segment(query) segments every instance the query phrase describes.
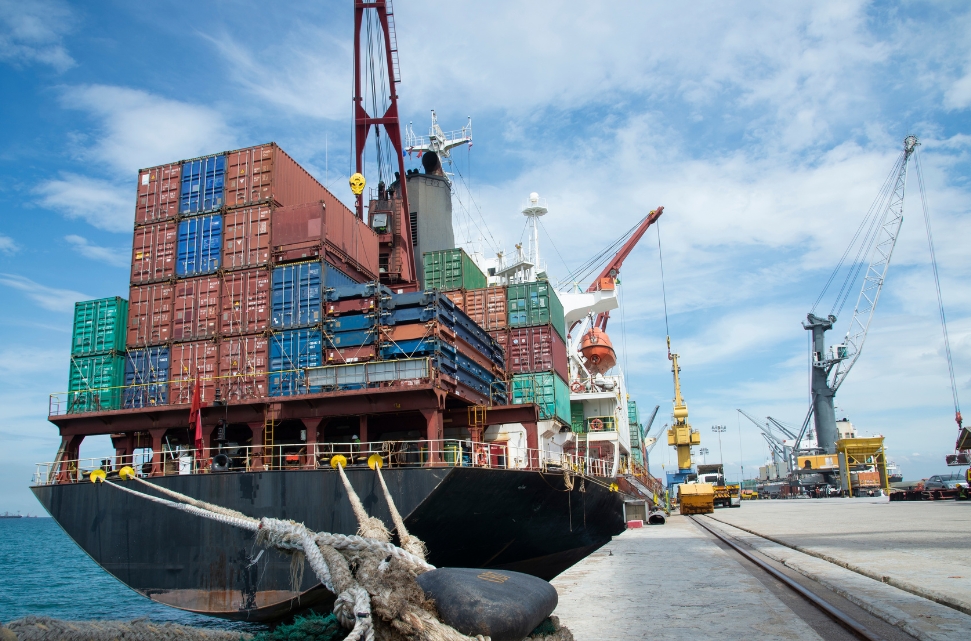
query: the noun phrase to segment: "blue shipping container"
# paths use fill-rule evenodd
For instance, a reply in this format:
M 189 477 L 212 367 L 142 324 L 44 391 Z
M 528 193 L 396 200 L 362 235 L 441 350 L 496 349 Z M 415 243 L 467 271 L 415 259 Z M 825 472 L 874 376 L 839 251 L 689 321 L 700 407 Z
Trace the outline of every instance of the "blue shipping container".
M 349 314 L 325 320 L 324 326 L 327 331 L 332 333 L 343 332 L 358 330 L 369 330 L 378 325 L 380 316 L 377 314 Z
M 208 216 L 190 218 L 180 221 L 178 229 L 178 238 L 176 275 L 180 277 L 188 277 L 213 273 L 219 270 L 222 240 L 222 218 L 220 214 Z
M 333 288 L 353 286 L 358 283 L 348 275 L 336 267 L 325 261 L 325 286 L 329 288 Z
M 322 391 L 319 386 L 307 388 L 304 377 L 304 369 L 310 367 L 318 367 L 323 364 L 322 337 L 320 330 L 310 329 L 297 329 L 273 333 L 270 342 L 270 365 L 269 390 L 270 396 L 291 396 L 310 392 L 314 393 Z
M 328 348 L 340 348 L 361 346 L 373 344 L 378 341 L 379 333 L 377 328 L 368 329 L 345 331 L 328 334 L 325 338 L 325 342 Z
M 168 385 L 170 366 L 170 352 L 168 347 L 151 347 L 146 349 L 128 350 L 125 367 L 125 388 L 123 396 L 123 409 L 161 406 L 168 403 Z
M 311 326 L 320 323 L 322 316 L 321 284 L 322 266 L 320 262 L 309 262 L 281 266 L 274 269 L 272 277 L 272 310 L 271 323 L 274 328 L 290 328 Z
M 336 302 L 344 300 L 367 298 L 377 295 L 390 298 L 392 295 L 392 291 L 384 285 L 372 281 L 372 282 L 344 285 L 329 289 L 326 293 L 326 300 L 329 302 Z
M 179 214 L 195 214 L 218 210 L 223 206 L 225 181 L 226 158 L 222 155 L 187 161 L 182 165 L 182 171 Z

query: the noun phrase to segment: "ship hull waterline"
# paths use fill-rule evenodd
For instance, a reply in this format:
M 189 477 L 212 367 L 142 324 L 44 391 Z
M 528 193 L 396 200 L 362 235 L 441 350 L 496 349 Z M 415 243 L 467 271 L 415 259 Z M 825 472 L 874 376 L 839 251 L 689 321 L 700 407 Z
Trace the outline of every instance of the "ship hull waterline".
M 291 585 L 290 556 L 258 546 L 251 532 L 189 514 L 106 485 L 87 483 L 35 486 L 31 490 L 57 523 L 96 563 L 126 585 L 157 602 L 193 612 L 235 620 L 274 621 L 307 609 L 328 610 L 335 597 L 319 584 L 308 566 L 298 589 Z M 517 570 L 548 580 L 595 551 L 624 530 L 623 509 L 624 494 L 612 491 L 603 483 L 574 481 L 574 489 L 568 490 L 562 473 L 458 467 L 384 469 L 388 489 L 410 532 L 423 540 L 429 549 L 429 562 L 437 566 Z M 168 476 L 151 479 L 152 483 L 252 516 L 295 520 L 315 531 L 355 534 L 357 525 L 340 478 L 333 469 L 317 469 Z M 391 525 L 390 515 L 375 473 L 368 468 L 348 468 L 346 473 L 369 513 Z M 131 480 L 129 488 L 156 494 Z

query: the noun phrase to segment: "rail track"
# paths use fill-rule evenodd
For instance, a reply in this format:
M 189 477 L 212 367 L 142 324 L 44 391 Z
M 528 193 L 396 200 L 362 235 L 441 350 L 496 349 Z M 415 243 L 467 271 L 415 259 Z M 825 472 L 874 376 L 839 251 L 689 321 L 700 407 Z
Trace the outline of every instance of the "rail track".
M 708 519 L 700 516 L 689 516 L 695 523 L 727 547 L 736 552 L 814 607 L 845 631 L 852 638 L 864 639 L 866 641 L 896 641 L 916 638 L 906 632 L 867 613 L 846 600 L 844 607 L 838 607 L 832 603 L 845 601 L 842 597 L 807 578 L 802 577 L 798 580 L 781 571 L 760 554 L 744 547 L 707 523 Z M 857 616 L 850 615 L 847 610 L 859 611 Z M 835 638 L 835 636 L 823 633 L 823 638 Z M 811 584 L 816 590 L 807 589 L 806 584 Z M 819 593 L 825 594 L 827 598 L 822 598 Z

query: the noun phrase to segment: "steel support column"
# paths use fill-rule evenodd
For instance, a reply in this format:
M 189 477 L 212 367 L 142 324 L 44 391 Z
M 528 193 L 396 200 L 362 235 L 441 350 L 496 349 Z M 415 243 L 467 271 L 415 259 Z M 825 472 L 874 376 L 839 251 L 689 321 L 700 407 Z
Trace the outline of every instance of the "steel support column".
M 428 456 L 424 466 L 436 466 L 442 464 L 441 453 L 443 446 L 443 418 L 442 411 L 437 409 L 432 410 L 428 409 L 420 410 L 426 421 L 426 440 L 428 444 Z
M 167 429 L 153 429 L 149 430 L 152 440 L 152 463 L 150 476 L 158 476 L 163 474 L 163 462 L 162 455 L 163 439 Z
M 249 470 L 263 470 L 263 452 L 265 424 L 262 422 L 252 422 L 247 424 L 250 428 L 252 433 L 251 451 L 252 453 Z

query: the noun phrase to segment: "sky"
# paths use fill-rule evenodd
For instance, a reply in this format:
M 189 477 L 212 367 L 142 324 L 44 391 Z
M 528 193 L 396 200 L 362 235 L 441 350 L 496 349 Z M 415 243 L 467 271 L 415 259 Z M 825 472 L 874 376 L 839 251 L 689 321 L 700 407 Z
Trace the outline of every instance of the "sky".
M 660 204 L 667 328 L 656 231 L 647 234 L 621 269 L 623 312 L 612 315 L 609 330 L 622 355 L 631 395 L 647 411 L 660 404 L 656 428 L 670 421 L 672 382 L 665 344 L 666 330 L 681 358 L 683 391 L 711 462 L 719 451 L 711 425 L 726 425 L 721 454 L 730 475 L 754 476 L 768 454 L 757 429 L 735 410 L 800 424 L 808 405 L 807 333 L 800 326 L 890 170 L 907 134 L 918 135 L 959 394 L 971 403 L 971 216 L 971 37 L 971 8 L 963 3 L 891 2 L 753 2 L 629 3 L 398 0 L 394 7 L 401 75 L 398 91 L 402 118 L 422 134 L 434 108 L 444 129 L 460 128 L 472 116 L 475 146 L 453 152 L 455 239 L 488 253 L 513 251 L 523 232 L 522 207 L 533 190 L 549 203 L 540 239 L 552 278 L 559 278 L 605 247 Z M 66 390 L 73 302 L 127 293 L 137 169 L 232 148 L 273 141 L 349 203 L 352 7 L 350 0 L 271 4 L 246 1 L 139 3 L 0 0 L 0 167 L 0 328 L 0 483 L 0 511 L 39 512 L 28 488 L 36 462 L 53 460 L 60 439 L 47 418 L 49 394 Z M 954 444 L 953 406 L 916 176 L 911 171 L 902 230 L 863 353 L 837 395 L 838 416 L 850 418 L 862 435 L 880 434 L 908 480 L 947 471 L 943 460 Z M 848 330 L 855 292 L 831 333 L 834 340 Z M 674 463 L 669 447 L 653 450 L 652 472 Z M 81 456 L 105 452 L 105 439 L 86 439 Z

